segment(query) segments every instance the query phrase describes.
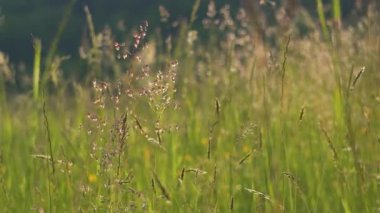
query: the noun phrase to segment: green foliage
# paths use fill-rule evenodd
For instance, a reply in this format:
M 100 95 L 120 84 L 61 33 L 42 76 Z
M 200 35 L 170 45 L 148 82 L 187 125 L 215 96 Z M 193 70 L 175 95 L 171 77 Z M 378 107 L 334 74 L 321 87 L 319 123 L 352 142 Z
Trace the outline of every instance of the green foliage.
M 217 16 L 210 16 L 205 20 L 206 42 L 199 41 L 196 30 L 188 23 L 182 21 L 178 39 L 157 38 L 143 47 L 147 24 L 141 26 L 131 42 L 131 46 L 111 42 L 111 30 L 96 32 L 89 9 L 85 9 L 91 44 L 84 52 L 84 61 L 88 66 L 87 75 L 93 86 L 60 77 L 58 86 L 39 98 L 41 47 L 40 39 L 34 38 L 35 64 L 32 95 L 6 93 L 6 83 L 0 62 L 0 191 L 0 206 L 7 212 L 119 212 L 123 211 L 144 212 L 376 212 L 379 207 L 379 190 L 380 134 L 380 95 L 378 88 L 380 62 L 376 56 L 380 55 L 378 16 L 369 16 L 364 20 L 369 25 L 342 29 L 338 35 L 331 31 L 331 37 L 339 36 L 340 44 L 323 40 L 324 32 L 314 31 L 302 38 L 295 34 L 289 37 L 287 32 L 297 26 L 285 23 L 275 29 L 267 29 L 266 35 L 274 34 L 275 44 L 269 52 L 268 45 L 257 40 L 244 12 L 234 14 L 225 6 Z M 198 9 L 194 6 L 192 18 Z

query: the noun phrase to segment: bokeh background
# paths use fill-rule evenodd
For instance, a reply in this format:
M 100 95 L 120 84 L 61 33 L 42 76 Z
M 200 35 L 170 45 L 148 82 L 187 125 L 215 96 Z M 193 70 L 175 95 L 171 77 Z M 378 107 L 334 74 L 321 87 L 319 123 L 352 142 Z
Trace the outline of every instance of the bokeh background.
M 170 23 L 176 20 L 187 19 L 190 15 L 194 1 L 188 0 L 181 1 L 173 0 L 53 0 L 2 0 L 0 4 L 1 11 L 0 28 L 0 51 L 5 52 L 13 63 L 25 62 L 30 67 L 33 59 L 33 52 L 31 35 L 42 38 L 43 54 L 45 53 L 58 29 L 59 24 L 66 10 L 71 14 L 60 41 L 58 50 L 62 54 L 66 54 L 74 56 L 78 55 L 78 48 L 81 44 L 81 40 L 86 32 L 86 20 L 84 10 L 85 4 L 89 7 L 92 14 L 96 30 L 100 31 L 105 26 L 110 26 L 113 31 L 113 35 L 121 37 L 131 30 L 136 28 L 142 21 L 147 20 L 150 26 L 150 32 L 162 25 L 158 8 L 160 5 L 165 7 L 170 13 Z M 299 10 L 301 8 L 306 11 L 318 22 L 316 7 L 316 1 L 312 0 L 278 0 L 274 1 L 244 0 L 217 0 L 216 3 L 219 7 L 225 4 L 229 4 L 233 10 L 239 7 L 250 7 L 255 4 L 261 15 L 266 15 L 270 18 L 278 9 L 287 4 L 288 10 Z M 361 14 L 365 14 L 365 9 L 369 1 L 363 0 L 341 0 L 343 23 L 348 24 L 355 21 Z M 206 15 L 208 0 L 202 0 L 198 14 L 198 18 L 194 27 L 200 27 L 202 18 Z M 323 0 L 327 16 L 331 16 L 331 1 Z M 149 36 L 154 36 L 154 33 L 149 33 Z

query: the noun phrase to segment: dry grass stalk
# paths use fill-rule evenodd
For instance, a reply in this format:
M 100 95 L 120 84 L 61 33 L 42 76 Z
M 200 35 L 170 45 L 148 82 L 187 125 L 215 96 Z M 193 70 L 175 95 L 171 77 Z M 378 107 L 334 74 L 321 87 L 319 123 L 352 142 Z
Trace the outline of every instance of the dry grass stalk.
M 298 182 L 299 182 L 295 176 L 289 172 L 283 172 L 283 176 L 284 174 L 291 182 L 294 186 L 297 192 L 303 201 L 306 206 L 308 210 L 308 212 L 311 212 L 310 208 L 309 208 L 307 197 L 301 188 Z
M 211 143 L 212 137 L 209 137 L 208 141 L 208 145 L 207 156 L 208 160 L 210 160 L 211 154 Z
M 331 139 L 326 130 L 322 125 L 322 124 L 320 125 L 323 133 L 326 138 L 328 144 L 331 151 L 332 151 L 333 155 L 334 162 L 338 162 L 338 155 L 336 150 L 333 144 Z
M 121 121 L 117 122 L 119 123 L 118 128 L 118 144 L 119 142 L 118 159 L 117 174 L 118 178 L 120 174 L 121 162 L 121 158 L 122 154 L 124 151 L 124 147 L 126 143 L 126 138 L 128 133 L 127 120 L 127 113 L 124 113 L 121 117 Z
M 220 105 L 220 101 L 217 99 L 215 99 L 215 112 L 217 117 L 219 117 L 221 108 Z
M 185 168 L 182 168 L 180 177 L 181 183 L 184 179 L 185 171 Z
M 49 146 L 50 158 L 47 158 L 47 160 L 50 160 L 53 175 L 55 172 L 55 164 L 53 156 L 52 145 L 51 137 L 50 133 L 49 124 L 46 112 L 46 104 L 44 100 L 43 105 L 43 113 L 45 124 L 44 122 L 45 126 L 46 129 L 48 142 L 49 142 Z M 50 212 L 52 212 L 52 203 L 51 184 L 51 175 L 48 167 L 47 173 L 48 179 L 48 188 L 49 206 Z
M 354 79 L 352 83 L 351 89 L 353 89 L 356 85 L 359 79 L 364 72 L 365 71 L 365 67 L 363 66 Z
M 251 155 L 253 152 L 251 152 L 249 153 L 242 158 L 239 162 L 239 165 L 243 164 Z
M 50 131 L 49 124 L 46 111 L 46 104 L 44 100 L 43 105 L 43 110 L 44 122 L 46 130 L 47 137 L 48 141 L 49 148 L 50 160 L 51 165 L 53 174 L 55 173 L 55 164 L 53 154 L 52 144 L 51 135 Z
M 234 197 L 231 197 L 230 206 L 231 213 L 234 209 Z
M 98 46 L 98 43 L 96 39 L 96 36 L 94 24 L 93 22 L 91 13 L 88 6 L 86 6 L 88 5 L 84 6 L 85 16 L 86 14 L 86 19 L 89 29 L 91 41 L 93 46 L 96 47 Z
M 281 75 L 281 110 L 283 110 L 284 104 L 284 97 L 285 83 L 286 65 L 288 55 L 289 45 L 291 40 L 291 36 L 289 35 L 286 43 L 285 50 L 283 56 L 282 68 Z
M 300 111 L 299 116 L 299 122 L 302 122 L 304 116 L 305 110 L 305 106 L 303 105 Z
M 161 192 L 165 198 L 169 201 L 171 200 L 170 197 L 170 196 L 167 190 L 159 179 L 156 173 L 154 171 L 153 174 L 154 179 L 157 183 L 161 191 Z
M 156 191 L 154 179 L 152 177 L 151 182 L 151 184 L 154 195 L 156 195 Z
M 212 182 L 213 184 L 215 188 L 217 176 L 217 168 L 216 163 L 214 167 L 213 180 Z
M 268 201 L 271 201 L 270 196 L 254 189 L 245 188 L 246 191 L 250 193 L 252 193 Z

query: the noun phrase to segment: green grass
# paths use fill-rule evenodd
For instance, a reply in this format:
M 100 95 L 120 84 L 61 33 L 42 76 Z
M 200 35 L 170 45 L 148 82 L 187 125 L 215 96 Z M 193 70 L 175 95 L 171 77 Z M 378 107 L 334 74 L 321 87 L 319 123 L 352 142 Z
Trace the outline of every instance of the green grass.
M 296 36 L 277 36 L 276 40 L 280 45 L 270 58 L 250 45 L 253 40 L 244 40 L 232 29 L 215 33 L 217 26 L 208 34 L 210 42 L 187 42 L 187 33 L 181 33 L 173 56 L 159 48 L 164 42 L 157 38 L 156 60 L 148 69 L 143 62 L 117 60 L 111 42 L 111 52 L 115 58 L 107 58 L 107 52 L 99 55 L 101 61 L 93 62 L 94 58 L 87 58 L 91 72 L 91 64 L 111 62 L 111 67 L 125 67 L 129 70 L 112 77 L 105 73 L 88 74 L 97 77 L 92 86 L 62 79 L 58 87 L 35 100 L 29 94 L 15 95 L 5 93 L 4 79 L 0 77 L 0 116 L 0 204 L 5 212 L 118 212 L 127 210 L 134 212 L 375 212 L 379 210 L 380 114 L 379 67 L 380 46 L 378 22 L 366 17 L 372 25 L 364 30 L 356 27 L 354 31 L 341 29 L 339 47 L 333 43 L 321 41 L 327 31 L 315 32 L 304 38 Z M 40 89 L 35 79 L 33 90 L 34 98 Z M 223 36 L 228 32 L 236 34 L 234 38 Z M 95 44 L 89 51 L 101 51 Z M 96 39 L 95 31 L 90 38 Z M 196 16 L 194 11 L 192 21 Z

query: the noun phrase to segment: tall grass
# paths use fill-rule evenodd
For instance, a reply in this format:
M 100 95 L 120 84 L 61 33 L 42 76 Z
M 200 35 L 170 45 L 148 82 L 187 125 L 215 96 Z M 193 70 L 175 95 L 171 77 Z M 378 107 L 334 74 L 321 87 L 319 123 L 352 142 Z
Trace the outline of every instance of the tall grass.
M 379 160 L 380 96 L 376 79 L 380 79 L 377 69 L 380 65 L 376 56 L 380 55 L 380 42 L 375 42 L 379 28 L 376 15 L 365 17 L 364 22 L 372 24 L 347 29 L 341 26 L 339 46 L 325 36 L 329 29 L 311 31 L 304 37 L 297 33 L 297 25 L 288 24 L 292 31 L 292 37 L 287 37 L 284 28 L 268 28 L 265 34 L 273 36 L 274 41 L 265 45 L 271 52 L 264 52 L 256 42 L 247 14 L 240 9 L 236 15 L 228 6 L 219 8 L 210 7 L 201 32 L 191 26 L 199 7 L 195 4 L 189 24 L 183 21 L 178 39 L 153 37 L 150 42 L 161 48 L 152 50 L 146 47 L 146 33 L 153 33 L 145 22 L 127 42 L 110 40 L 110 31 L 95 32 L 89 8 L 85 8 L 91 46 L 84 52 L 92 87 L 84 83 L 60 79 L 62 87 L 58 87 L 59 92 L 47 91 L 41 102 L 37 67 L 34 72 L 33 95 L 37 102 L 27 95 L 2 95 L 0 133 L 0 206 L 11 212 L 90 212 L 118 212 L 123 211 L 144 212 L 376 212 L 379 208 Z M 100 70 L 108 66 L 112 72 L 121 67 L 127 69 L 112 78 Z M 35 44 L 35 59 L 38 69 L 41 53 Z M 145 55 L 153 54 L 157 61 L 148 64 Z M 206 35 L 203 42 L 197 33 Z
M 61 20 L 58 26 L 58 28 L 56 34 L 55 34 L 48 51 L 47 54 L 44 66 L 43 81 L 43 86 L 45 87 L 49 77 L 51 74 L 54 56 L 58 55 L 57 54 L 58 45 L 61 39 L 63 33 L 67 26 L 73 7 L 75 6 L 76 0 L 72 0 L 67 3 L 67 4 L 64 10 L 64 12 Z
M 329 32 L 327 26 L 326 19 L 325 15 L 324 8 L 322 0 L 316 0 L 317 4 L 317 11 L 319 19 L 319 23 L 320 23 L 323 36 L 326 41 L 328 41 L 330 39 Z M 334 10 L 335 8 L 335 3 L 334 5 Z

